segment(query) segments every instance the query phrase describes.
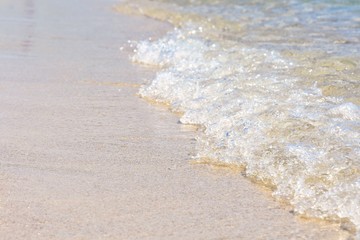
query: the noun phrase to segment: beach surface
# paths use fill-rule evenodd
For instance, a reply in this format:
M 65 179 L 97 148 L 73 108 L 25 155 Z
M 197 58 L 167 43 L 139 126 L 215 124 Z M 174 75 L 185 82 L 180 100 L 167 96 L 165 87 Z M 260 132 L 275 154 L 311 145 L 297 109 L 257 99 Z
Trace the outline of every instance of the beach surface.
M 292 214 L 290 208 L 274 201 L 267 190 L 261 188 L 243 177 L 239 172 L 208 166 L 190 164 L 196 133 L 191 127 L 180 125 L 177 116 L 160 107 L 151 105 L 136 95 L 140 84 L 153 77 L 155 71 L 132 65 L 128 58 L 131 51 L 126 41 L 160 37 L 169 29 L 169 25 L 141 17 L 121 15 L 111 8 L 119 2 L 112 0 L 97 1 L 93 0 L 62 1 L 34 0 L 5 0 L 0 3 L 0 231 L 0 239 L 347 239 L 349 233 L 340 229 L 338 224 L 302 219 Z

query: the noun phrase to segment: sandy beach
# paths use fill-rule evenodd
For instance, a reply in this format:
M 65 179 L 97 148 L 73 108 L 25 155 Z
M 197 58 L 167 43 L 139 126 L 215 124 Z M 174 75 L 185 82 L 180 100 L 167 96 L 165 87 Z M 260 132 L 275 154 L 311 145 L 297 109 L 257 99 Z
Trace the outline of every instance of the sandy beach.
M 113 0 L 98 1 L 92 0 L 64 1 L 30 0 L 5 0 L 0 3 L 0 199 L 0 239 L 229 239 L 347 239 L 348 233 L 340 229 L 339 224 L 302 219 L 293 215 L 290 208 L 274 201 L 269 192 L 246 179 L 238 172 L 201 165 L 190 164 L 196 133 L 193 128 L 179 124 L 177 116 L 136 96 L 139 86 L 155 75 L 154 71 L 134 65 L 129 61 L 130 50 L 127 40 L 139 40 L 159 37 L 171 27 L 166 24 L 142 17 L 121 15 L 112 8 L 118 2 Z

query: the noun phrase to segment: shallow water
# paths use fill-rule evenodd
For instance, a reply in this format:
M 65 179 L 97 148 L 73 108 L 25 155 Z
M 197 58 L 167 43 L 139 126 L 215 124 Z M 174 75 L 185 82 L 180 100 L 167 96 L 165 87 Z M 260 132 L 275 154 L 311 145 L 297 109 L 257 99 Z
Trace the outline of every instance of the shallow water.
M 360 4 L 356 1 L 230 1 L 139 1 L 129 2 L 119 8 L 123 11 L 141 14 L 173 23 L 176 28 L 160 40 L 137 42 L 133 61 L 145 64 L 162 66 L 156 77 L 139 91 L 141 96 L 171 103 L 174 110 L 184 112 L 180 122 L 187 124 L 200 124 L 203 128 L 203 134 L 199 137 L 197 159 L 206 159 L 244 166 L 246 175 L 273 188 L 273 196 L 290 202 L 298 214 L 352 223 L 359 232 L 360 226 L 360 106 L 359 90 L 360 72 Z

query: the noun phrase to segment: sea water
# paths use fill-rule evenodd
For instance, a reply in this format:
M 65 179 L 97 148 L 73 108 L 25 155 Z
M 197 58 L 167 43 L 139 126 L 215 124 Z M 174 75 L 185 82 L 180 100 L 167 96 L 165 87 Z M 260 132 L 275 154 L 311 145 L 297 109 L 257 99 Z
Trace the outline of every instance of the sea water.
M 175 111 L 184 112 L 180 120 L 183 124 L 198 124 L 203 131 L 197 141 L 197 160 L 219 162 L 243 166 L 245 175 L 256 181 L 271 187 L 275 198 L 285 200 L 294 206 L 294 211 L 307 216 L 349 223 L 359 235 L 360 225 L 360 87 L 360 0 L 308 0 L 224 0 L 187 0 L 165 1 L 130 0 L 119 8 L 123 11 L 137 13 L 172 23 L 175 28 L 161 39 L 154 41 L 148 40 L 137 43 L 132 61 L 161 67 L 154 80 L 140 89 L 140 95 L 157 101 L 169 103 Z

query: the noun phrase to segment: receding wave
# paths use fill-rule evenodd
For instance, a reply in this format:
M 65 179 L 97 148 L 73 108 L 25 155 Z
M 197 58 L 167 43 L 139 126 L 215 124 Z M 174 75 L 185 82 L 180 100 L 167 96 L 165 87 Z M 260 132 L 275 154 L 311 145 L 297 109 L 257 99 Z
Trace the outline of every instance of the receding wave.
M 160 70 L 150 84 L 142 87 L 139 92 L 141 96 L 163 102 L 170 103 L 173 109 L 184 113 L 180 120 L 183 124 L 196 124 L 202 126 L 203 131 L 197 142 L 197 160 L 218 161 L 242 166 L 246 175 L 254 180 L 272 187 L 274 197 L 285 200 L 292 204 L 297 213 L 320 218 L 352 223 L 359 232 L 360 226 L 360 111 L 359 102 L 360 60 L 360 5 L 351 1 L 317 1 L 313 3 L 306 1 L 215 1 L 140 1 L 127 2 L 118 9 L 124 11 L 143 14 L 175 24 L 175 29 L 159 40 L 138 42 L 132 61 L 144 64 L 161 66 Z

